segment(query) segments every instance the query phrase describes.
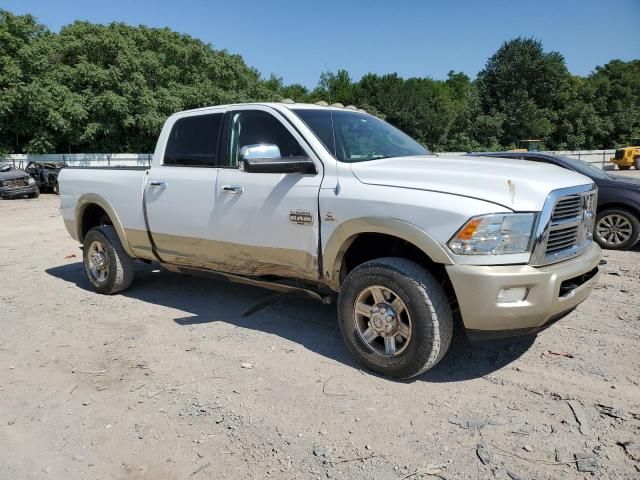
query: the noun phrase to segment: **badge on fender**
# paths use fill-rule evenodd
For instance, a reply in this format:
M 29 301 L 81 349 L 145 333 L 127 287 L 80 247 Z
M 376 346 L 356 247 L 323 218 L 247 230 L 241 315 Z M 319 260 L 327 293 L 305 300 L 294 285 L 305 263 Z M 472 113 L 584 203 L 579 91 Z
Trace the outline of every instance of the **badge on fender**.
M 313 216 L 310 211 L 300 210 L 294 210 L 290 212 L 289 217 L 290 221 L 298 225 L 313 225 Z

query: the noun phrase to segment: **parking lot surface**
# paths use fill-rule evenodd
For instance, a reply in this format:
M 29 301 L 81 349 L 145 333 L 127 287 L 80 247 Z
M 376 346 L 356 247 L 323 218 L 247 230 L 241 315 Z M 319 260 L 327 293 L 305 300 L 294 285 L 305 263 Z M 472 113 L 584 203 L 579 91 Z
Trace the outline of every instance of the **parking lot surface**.
M 290 479 L 325 478 L 348 479 L 523 479 L 640 478 L 640 251 L 606 252 L 599 283 L 591 297 L 569 316 L 536 338 L 506 344 L 472 347 L 458 340 L 439 366 L 410 382 L 394 381 L 364 372 L 351 359 L 340 336 L 334 307 L 302 299 L 285 299 L 244 318 L 243 312 L 272 294 L 260 289 L 170 273 L 155 265 L 139 264 L 133 287 L 122 295 L 102 296 L 92 292 L 82 270 L 80 249 L 63 228 L 56 195 L 43 195 L 39 199 L 0 201 L 0 479 L 261 478 Z

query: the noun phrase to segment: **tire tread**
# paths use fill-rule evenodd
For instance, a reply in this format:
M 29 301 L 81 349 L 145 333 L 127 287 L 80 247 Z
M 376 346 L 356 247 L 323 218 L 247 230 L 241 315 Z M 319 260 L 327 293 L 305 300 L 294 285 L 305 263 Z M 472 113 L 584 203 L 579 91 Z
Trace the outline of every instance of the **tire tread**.
M 423 297 L 418 302 L 428 307 L 433 328 L 433 335 L 431 348 L 423 346 L 417 350 L 417 356 L 399 372 L 381 372 L 405 379 L 419 375 L 436 365 L 445 355 L 451 343 L 454 325 L 448 299 L 441 285 L 431 273 L 420 265 L 408 259 L 397 257 L 383 257 L 363 263 L 350 272 L 341 289 L 339 301 L 339 311 L 341 315 L 344 309 L 345 302 L 350 300 L 344 297 L 345 288 L 353 278 L 380 274 L 382 269 L 391 274 L 393 281 L 401 285 L 407 281 L 411 284 L 413 290 L 418 292 Z M 375 367 L 380 371 L 384 369 L 378 365 L 372 365 L 363 356 L 358 345 L 352 343 L 347 337 L 350 333 L 346 330 L 344 319 L 340 318 L 340 324 L 349 350 L 361 361 L 370 368 Z
M 121 292 L 129 288 L 134 278 L 134 259 L 129 256 L 124 249 L 116 232 L 114 227 L 110 225 L 103 225 L 101 226 L 92 228 L 85 237 L 85 248 L 87 248 L 91 242 L 91 237 L 96 234 L 104 237 L 107 241 L 107 247 L 112 250 L 108 253 L 113 260 L 113 270 L 115 273 L 114 277 L 102 287 L 98 287 L 89 279 L 98 292 L 109 295 Z M 85 266 L 85 272 L 89 275 Z

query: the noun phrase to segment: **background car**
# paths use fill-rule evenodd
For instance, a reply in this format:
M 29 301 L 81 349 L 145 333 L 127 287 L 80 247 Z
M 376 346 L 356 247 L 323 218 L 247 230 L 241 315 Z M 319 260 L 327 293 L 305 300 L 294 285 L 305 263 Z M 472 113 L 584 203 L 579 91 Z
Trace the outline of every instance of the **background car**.
M 41 193 L 46 193 L 44 192 L 58 193 L 58 176 L 62 168 L 66 166 L 65 162 L 58 161 L 38 162 L 30 161 L 24 169 L 36 182 Z
M 620 250 L 632 248 L 640 238 L 640 180 L 611 174 L 585 162 L 577 159 L 540 152 L 486 152 L 469 154 L 476 155 L 517 159 L 549 163 L 578 172 L 592 179 L 598 187 L 598 207 L 594 234 L 594 238 L 603 248 Z
M 0 198 L 13 198 L 21 196 L 27 196 L 31 198 L 36 198 L 40 195 L 37 183 L 28 173 L 23 170 L 14 167 L 10 164 L 0 164 Z

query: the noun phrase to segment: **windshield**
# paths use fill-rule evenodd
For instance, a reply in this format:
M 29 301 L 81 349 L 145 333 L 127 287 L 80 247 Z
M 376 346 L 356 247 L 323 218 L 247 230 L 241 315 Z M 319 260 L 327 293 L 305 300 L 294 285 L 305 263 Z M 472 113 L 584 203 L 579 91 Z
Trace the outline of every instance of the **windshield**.
M 590 177 L 595 178 L 602 180 L 608 180 L 613 178 L 601 169 L 584 161 L 564 156 L 559 157 L 575 170 L 579 173 Z
M 387 123 L 371 115 L 354 111 L 319 109 L 292 109 L 309 127 L 323 143 L 329 152 L 337 159 L 344 162 L 358 162 L 391 157 L 399 157 L 431 154 L 428 150 L 404 133 Z

